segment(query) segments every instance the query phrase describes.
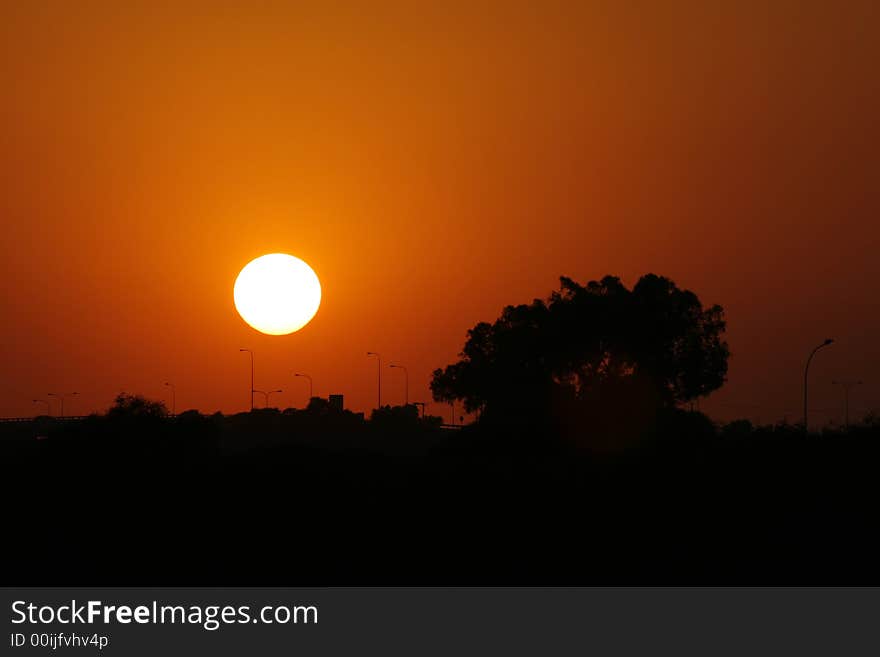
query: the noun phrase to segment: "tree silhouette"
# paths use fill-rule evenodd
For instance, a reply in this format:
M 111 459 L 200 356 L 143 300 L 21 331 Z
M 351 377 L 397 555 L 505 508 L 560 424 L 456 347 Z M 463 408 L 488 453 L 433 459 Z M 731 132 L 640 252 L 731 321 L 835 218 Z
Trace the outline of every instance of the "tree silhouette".
M 140 395 L 124 393 L 121 393 L 115 398 L 113 406 L 108 410 L 107 416 L 111 418 L 159 418 L 167 416 L 169 413 L 166 405 L 162 402 L 150 400 Z
M 560 279 L 560 288 L 547 300 L 535 299 L 531 304 L 506 307 L 494 323 L 481 322 L 469 330 L 460 361 L 435 371 L 431 385 L 434 400 L 442 402 L 461 401 L 469 412 L 480 411 L 483 418 L 518 420 L 559 415 L 559 409 L 613 398 L 656 408 L 668 407 L 703 396 L 720 387 L 725 381 L 729 351 L 722 337 L 726 327 L 721 306 L 703 307 L 695 293 L 679 289 L 670 279 L 652 274 L 643 276 L 631 291 L 612 275 L 582 286 L 566 276 Z

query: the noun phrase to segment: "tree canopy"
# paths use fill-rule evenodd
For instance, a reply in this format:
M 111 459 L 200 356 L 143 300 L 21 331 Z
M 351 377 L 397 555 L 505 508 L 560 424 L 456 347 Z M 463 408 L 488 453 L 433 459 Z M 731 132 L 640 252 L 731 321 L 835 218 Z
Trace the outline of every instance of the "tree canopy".
M 705 309 L 695 293 L 678 288 L 671 279 L 647 273 L 630 291 L 617 277 L 609 276 L 583 285 L 562 276 L 559 288 L 546 300 L 537 299 L 528 305 L 507 306 L 495 323 L 482 322 L 470 329 L 459 361 L 434 372 L 431 387 L 434 400 L 442 402 L 462 401 L 467 411 L 516 417 L 550 412 L 555 400 L 586 402 L 613 387 L 659 408 L 693 400 L 720 388 L 726 378 L 729 349 L 723 337 L 726 326 L 722 307 L 714 305 Z
M 113 418 L 160 418 L 169 415 L 168 410 L 163 402 L 150 400 L 140 395 L 124 393 L 119 393 L 115 399 L 113 405 L 108 411 L 107 416 Z

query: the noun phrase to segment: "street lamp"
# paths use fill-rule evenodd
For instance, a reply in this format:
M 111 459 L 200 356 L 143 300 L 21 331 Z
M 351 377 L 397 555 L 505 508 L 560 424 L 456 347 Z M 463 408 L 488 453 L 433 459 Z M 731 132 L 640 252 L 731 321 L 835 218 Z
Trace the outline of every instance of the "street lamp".
M 811 361 L 816 352 L 822 348 L 832 344 L 834 340 L 830 338 L 827 338 L 812 350 L 806 362 L 804 373 L 804 383 L 803 390 L 804 394 L 803 403 L 803 415 L 804 431 L 808 432 L 808 373 Z
M 64 401 L 67 397 L 71 396 L 75 396 L 79 394 L 78 392 L 62 393 L 58 394 L 49 392 L 47 396 L 52 396 L 60 399 L 60 417 L 63 418 L 65 417 L 64 406 Z
M 46 404 L 46 414 L 47 416 L 51 416 L 51 406 L 49 401 L 44 399 L 33 399 L 32 402 L 35 403 L 41 403 Z
M 381 408 L 381 357 L 379 353 L 373 352 L 368 352 L 365 354 L 369 357 L 374 355 L 377 359 L 377 377 L 378 381 L 377 386 L 377 408 Z
M 299 373 L 294 373 L 294 377 L 301 377 L 307 379 L 309 387 L 309 402 L 313 397 L 313 381 L 311 376 L 307 374 Z
M 406 367 L 401 365 L 395 364 L 390 364 L 389 367 L 403 370 L 405 377 L 405 405 L 409 406 L 408 395 L 408 371 Z
M 165 382 L 164 385 L 171 388 L 172 396 L 172 416 L 176 416 L 176 389 L 173 384 L 169 382 Z
M 239 352 L 247 352 L 250 354 L 251 374 L 250 397 L 250 408 L 253 412 L 254 405 L 253 401 L 254 387 L 254 356 L 253 351 L 249 349 L 241 348 Z
M 849 429 L 849 396 L 850 392 L 855 386 L 864 384 L 862 381 L 838 381 L 832 381 L 832 385 L 842 385 L 844 392 L 845 424 L 845 428 Z
M 267 391 L 257 390 L 253 390 L 254 393 L 259 393 L 264 395 L 265 404 L 265 408 L 268 408 L 269 400 L 270 395 L 274 393 L 282 393 L 284 390 L 278 389 L 276 390 Z

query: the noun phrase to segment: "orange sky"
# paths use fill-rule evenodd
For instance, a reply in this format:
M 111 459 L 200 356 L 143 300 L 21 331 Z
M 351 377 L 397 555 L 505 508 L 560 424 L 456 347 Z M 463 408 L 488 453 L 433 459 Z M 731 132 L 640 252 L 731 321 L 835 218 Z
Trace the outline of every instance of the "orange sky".
M 842 397 L 831 378 L 863 378 L 867 384 L 853 393 L 853 409 L 880 407 L 880 310 L 877 299 L 880 186 L 880 11 L 876 2 L 672 3 L 437 3 L 434 9 L 403 3 L 327 9 L 324 3 L 6 3 L 0 17 L 2 280 L 0 416 L 28 415 L 38 408 L 30 400 L 49 391 L 80 391 L 69 413 L 105 409 L 120 390 L 162 398 L 166 379 L 178 385 L 178 408 L 235 411 L 247 408 L 250 365 L 240 346 L 256 350 L 258 388 L 284 388 L 283 405 L 303 405 L 307 384 L 289 377 L 293 369 L 313 374 L 316 394 L 345 393 L 348 405 L 362 411 L 375 400 L 375 363 L 363 354 L 371 349 L 410 367 L 412 399 L 427 399 L 430 371 L 453 360 L 470 325 L 495 318 L 503 305 L 548 295 L 561 273 L 583 281 L 612 272 L 631 284 L 644 272 L 662 273 L 728 311 L 731 356 L 729 385 L 703 406 L 719 417 L 798 418 L 804 357 L 827 334 L 839 342 L 816 358 L 813 373 L 814 406 L 836 412 Z M 244 324 L 232 305 L 232 283 L 240 268 L 258 254 L 289 251 L 311 264 L 323 282 L 323 304 L 312 324 L 290 337 L 261 336 Z M 402 376 L 385 370 L 385 402 L 403 402 Z

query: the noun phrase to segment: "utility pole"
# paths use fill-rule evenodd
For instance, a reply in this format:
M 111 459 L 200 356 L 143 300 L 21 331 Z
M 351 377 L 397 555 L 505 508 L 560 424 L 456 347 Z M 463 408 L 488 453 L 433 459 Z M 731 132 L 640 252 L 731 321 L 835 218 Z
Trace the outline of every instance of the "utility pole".
M 409 401 L 408 394 L 409 388 L 408 371 L 406 367 L 398 364 L 390 364 L 389 367 L 392 368 L 400 369 L 404 372 L 405 378 L 405 406 L 409 406 Z
M 254 355 L 252 350 L 244 348 L 240 348 L 240 352 L 248 352 L 250 356 L 251 373 L 250 394 L 250 410 L 253 411 L 254 407 L 254 401 L 253 403 L 254 395 Z
M 861 381 L 835 381 L 831 384 L 843 386 L 844 394 L 844 406 L 845 428 L 849 429 L 849 399 L 850 391 L 857 386 L 864 383 Z
M 171 388 L 172 398 L 172 406 L 171 415 L 176 417 L 176 389 L 175 385 L 169 382 L 165 382 L 165 386 Z
M 76 396 L 80 394 L 78 392 L 62 393 L 53 393 L 49 392 L 47 396 L 59 398 L 60 402 L 60 417 L 63 418 L 65 417 L 64 404 L 65 399 L 70 396 Z
M 377 409 L 381 409 L 381 357 L 379 353 L 375 352 L 367 352 L 367 357 L 373 356 L 377 358 Z

